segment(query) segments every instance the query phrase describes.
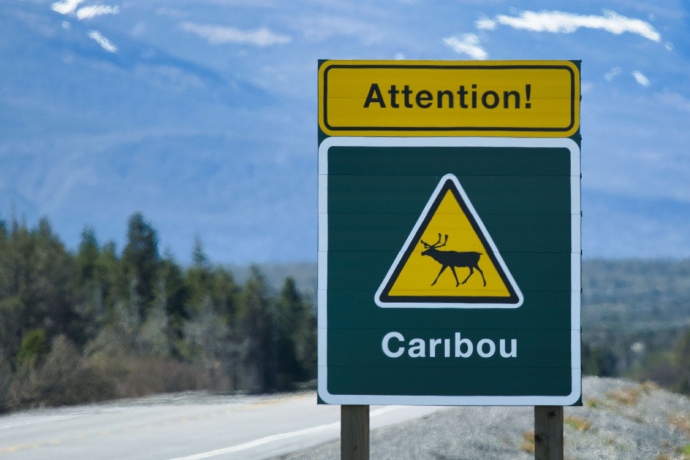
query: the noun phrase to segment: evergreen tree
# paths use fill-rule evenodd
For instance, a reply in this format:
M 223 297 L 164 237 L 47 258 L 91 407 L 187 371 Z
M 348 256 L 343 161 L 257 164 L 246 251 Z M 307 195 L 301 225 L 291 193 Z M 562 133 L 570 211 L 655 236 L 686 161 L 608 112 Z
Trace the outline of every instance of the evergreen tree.
M 92 228 L 87 226 L 82 230 L 81 239 L 76 258 L 77 280 L 78 285 L 87 285 L 93 282 L 97 277 L 96 273 L 98 260 L 100 253 L 99 247 L 95 232 Z
M 38 228 L 34 235 L 33 260 L 30 264 L 29 271 L 33 272 L 31 284 L 26 286 L 30 296 L 25 302 L 27 309 L 34 310 L 36 305 L 40 305 L 38 311 L 45 311 L 45 316 L 36 327 L 44 327 L 50 340 L 59 335 L 64 335 L 77 346 L 82 347 L 86 341 L 84 318 L 75 310 L 74 279 L 74 260 L 58 237 L 53 233 L 51 225 L 46 218 L 41 218 L 38 224 Z
M 275 388 L 277 369 L 277 357 L 275 351 L 275 331 L 273 306 L 269 294 L 269 290 L 264 276 L 257 266 L 252 266 L 251 275 L 241 292 L 239 309 L 238 330 L 243 347 L 243 362 L 249 386 L 257 391 L 263 392 Z
M 166 334 L 168 338 L 170 352 L 173 357 L 180 358 L 184 355 L 180 350 L 181 342 L 184 338 L 184 322 L 190 319 L 190 315 L 187 307 L 190 291 L 188 286 L 185 281 L 182 270 L 175 262 L 171 255 L 163 260 L 162 266 L 163 278 L 162 276 L 165 311 L 167 318 L 167 329 Z
M 190 311 L 199 313 L 206 312 L 209 305 L 219 315 L 230 324 L 235 322 L 237 298 L 239 291 L 231 272 L 221 267 L 213 267 L 205 253 L 201 239 L 196 236 L 192 256 L 192 265 L 187 272 L 187 281 L 190 291 L 189 305 Z
M 204 251 L 202 240 L 196 235 L 192 255 L 192 259 L 193 263 L 187 272 L 187 283 L 189 287 L 189 295 L 190 309 L 196 313 L 201 313 L 206 311 L 209 303 L 213 303 L 212 294 L 213 276 L 212 269 L 207 256 Z M 215 310 L 215 304 L 211 307 Z
M 75 273 L 73 290 L 75 294 L 77 304 L 76 309 L 84 319 L 85 325 L 85 335 L 89 338 L 96 337 L 99 326 L 99 321 L 104 317 L 103 286 L 99 265 L 100 249 L 94 230 L 89 227 L 85 227 L 81 235 L 81 241 L 75 259 Z
M 297 289 L 294 279 L 289 276 L 285 281 L 277 302 L 276 314 L 278 367 L 278 373 L 281 387 L 285 387 L 296 381 L 302 381 L 313 377 L 315 369 L 315 340 L 313 332 L 314 321 L 309 306 Z
M 199 235 L 195 235 L 194 248 L 193 246 L 192 258 L 194 267 L 204 268 L 208 268 L 210 265 L 208 257 L 205 252 L 203 243 Z
M 141 213 L 136 213 L 129 218 L 126 246 L 123 252 L 122 261 L 125 274 L 130 285 L 131 299 L 130 301 L 141 322 L 146 320 L 148 310 L 156 299 L 156 289 L 161 265 L 158 249 L 158 238 L 156 230 L 146 221 Z
M 102 246 L 96 263 L 96 273 L 100 284 L 101 296 L 103 300 L 103 305 L 106 316 L 106 321 L 110 321 L 114 319 L 116 306 L 125 302 L 129 296 L 129 284 L 126 277 L 121 259 L 118 257 L 115 242 L 109 241 Z
M 44 330 L 48 339 L 63 333 L 80 346 L 85 343 L 84 329 L 82 319 L 74 308 L 74 297 L 72 287 L 74 283 L 73 259 L 67 252 L 62 243 L 53 232 L 46 218 L 40 220 L 36 229 L 30 231 L 25 222 L 12 221 L 10 230 L 3 239 L 4 250 L 0 256 L 0 270 L 3 274 L 0 278 L 0 342 L 7 357 L 17 356 L 21 340 L 27 331 L 34 329 Z

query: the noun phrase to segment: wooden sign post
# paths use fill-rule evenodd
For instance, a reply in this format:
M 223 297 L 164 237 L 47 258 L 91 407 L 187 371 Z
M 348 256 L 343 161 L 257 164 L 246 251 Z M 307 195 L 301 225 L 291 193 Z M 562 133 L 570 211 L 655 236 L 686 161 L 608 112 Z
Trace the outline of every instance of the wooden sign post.
M 535 442 L 535 460 L 563 460 L 564 454 L 563 423 L 564 419 L 562 406 L 535 406 L 535 428 L 534 432 Z
M 369 405 L 341 405 L 341 460 L 369 460 L 369 436 L 370 432 L 369 423 Z

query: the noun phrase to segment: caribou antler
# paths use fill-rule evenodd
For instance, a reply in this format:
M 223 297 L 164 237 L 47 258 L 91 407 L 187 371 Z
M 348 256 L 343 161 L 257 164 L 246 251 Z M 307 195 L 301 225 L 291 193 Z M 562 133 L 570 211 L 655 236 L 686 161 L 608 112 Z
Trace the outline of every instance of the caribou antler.
M 428 249 L 429 248 L 436 248 L 445 246 L 448 240 L 448 236 L 446 233 L 445 237 L 445 241 L 441 244 L 442 237 L 441 233 L 438 233 L 438 238 L 437 242 L 432 245 L 427 243 L 422 240 L 419 241 Z

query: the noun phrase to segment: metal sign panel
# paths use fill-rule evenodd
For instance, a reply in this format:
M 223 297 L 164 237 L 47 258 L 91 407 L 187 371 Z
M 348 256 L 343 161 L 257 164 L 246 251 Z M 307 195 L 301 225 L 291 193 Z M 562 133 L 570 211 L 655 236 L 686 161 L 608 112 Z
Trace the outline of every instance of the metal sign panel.
M 566 405 L 578 402 L 581 392 L 580 345 L 580 137 L 566 138 L 390 136 L 329 136 L 321 130 L 319 150 L 319 190 L 318 391 L 321 402 L 337 404 L 518 405 Z M 319 88 L 323 98 L 342 88 Z M 341 65 L 343 61 L 325 61 L 323 66 Z M 579 101 L 567 101 L 579 113 Z M 539 103 L 533 92 L 531 104 Z M 325 126 L 321 111 L 320 126 Z
M 579 130 L 579 70 L 574 63 L 567 61 L 485 61 L 459 62 L 423 61 L 327 61 L 319 69 L 319 119 L 322 132 L 331 136 L 442 136 L 447 135 L 533 137 L 568 137 Z

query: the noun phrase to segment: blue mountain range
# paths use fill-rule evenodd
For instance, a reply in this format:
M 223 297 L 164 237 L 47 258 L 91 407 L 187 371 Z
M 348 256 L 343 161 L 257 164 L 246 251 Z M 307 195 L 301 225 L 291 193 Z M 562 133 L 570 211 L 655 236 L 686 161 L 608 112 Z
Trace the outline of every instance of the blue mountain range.
M 365 3 L 304 0 L 298 2 L 185 0 L 135 2 L 76 0 L 4 0 L 0 5 L 0 218 L 20 217 L 33 222 L 45 215 L 69 247 L 76 248 L 84 225 L 94 228 L 101 242 L 112 239 L 122 249 L 128 216 L 140 210 L 158 231 L 162 249 L 183 262 L 189 261 L 195 236 L 201 238 L 212 260 L 224 263 L 311 261 L 316 260 L 317 194 L 316 72 L 318 59 L 582 59 L 582 90 L 583 250 L 585 257 L 690 257 L 690 159 L 688 152 L 690 113 L 688 6 L 671 2 L 644 4 L 633 2 L 549 2 L 542 10 L 527 2 L 374 1 Z

